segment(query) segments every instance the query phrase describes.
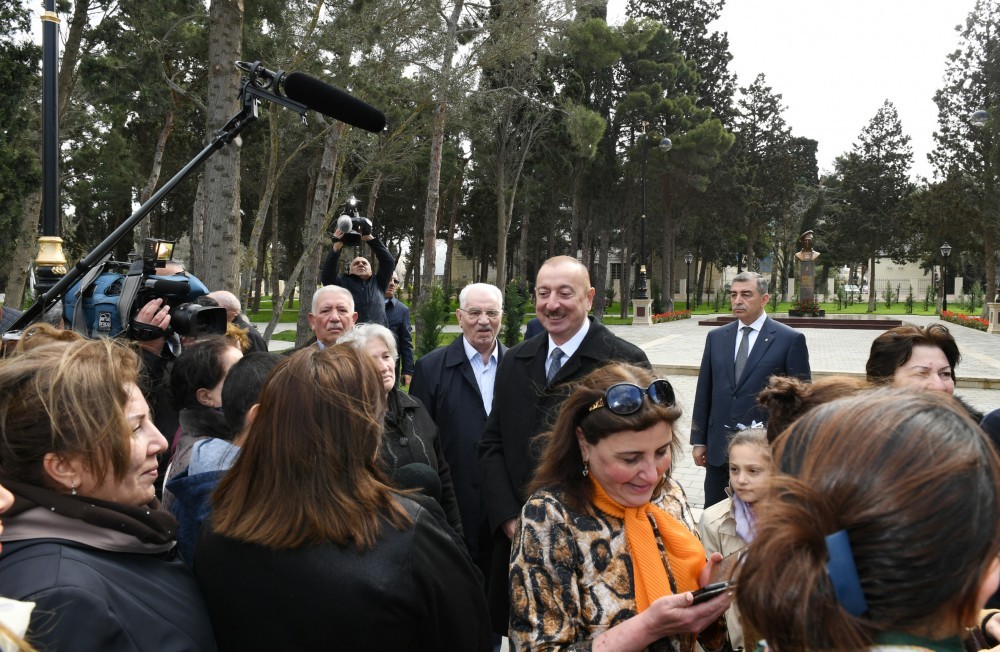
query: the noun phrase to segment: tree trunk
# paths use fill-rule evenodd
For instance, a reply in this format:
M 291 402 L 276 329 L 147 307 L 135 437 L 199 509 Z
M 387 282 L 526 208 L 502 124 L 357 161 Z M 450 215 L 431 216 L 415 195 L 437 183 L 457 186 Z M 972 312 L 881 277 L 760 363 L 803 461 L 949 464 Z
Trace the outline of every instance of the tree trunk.
M 602 220 L 599 232 L 599 245 L 598 258 L 595 288 L 594 315 L 596 320 L 601 321 L 606 311 L 606 298 L 608 258 L 610 246 L 609 239 L 609 227 L 607 221 Z
M 869 296 L 867 312 L 874 313 L 877 307 L 877 295 L 875 281 L 875 271 L 876 257 L 873 255 L 870 260 L 868 279 L 869 280 L 868 287 Z
M 282 267 L 284 263 L 281 254 L 281 248 L 279 238 L 279 214 L 276 200 L 275 205 L 272 210 L 271 215 L 271 227 L 270 274 L 270 291 L 272 302 L 272 307 L 277 305 L 280 292 L 280 279 Z
M 168 110 L 165 116 L 164 121 L 153 156 L 150 174 L 145 185 L 141 191 L 139 198 L 140 204 L 145 203 L 153 194 L 157 186 L 162 169 L 162 162 L 165 149 L 173 128 L 174 110 Z M 143 251 L 143 245 L 146 238 L 150 237 L 151 226 L 148 218 L 139 223 L 133 233 L 133 250 L 139 252 Z
M 570 232 L 570 250 L 567 254 L 575 258 L 581 247 L 581 240 L 580 235 L 582 215 L 584 210 L 585 203 L 582 195 L 584 186 L 583 179 L 584 173 L 583 171 L 584 163 L 578 163 L 574 170 L 572 189 L 572 212 Z
M 661 281 L 662 307 L 665 312 L 672 312 L 674 308 L 673 287 L 673 264 L 674 226 L 667 200 L 666 183 L 663 187 L 663 202 L 664 210 L 662 238 Z
M 235 141 L 217 152 L 205 167 L 205 271 L 203 280 L 210 289 L 238 293 L 240 288 L 240 200 L 239 147 Z M 210 27 L 208 51 L 208 90 L 206 100 L 206 135 L 215 134 L 239 109 L 237 94 L 240 81 L 239 71 L 233 63 L 241 57 L 244 9 L 242 0 L 212 0 L 210 10 Z
M 506 171 L 503 165 L 499 163 L 495 167 L 495 184 L 496 206 L 498 237 L 497 244 L 497 261 L 495 285 L 500 288 L 504 288 L 506 284 L 507 272 L 507 219 L 508 211 L 512 209 L 508 204 Z
M 198 175 L 198 183 L 193 207 L 191 239 L 191 257 L 188 268 L 191 273 L 197 276 L 203 276 L 205 268 L 205 248 L 204 244 L 205 232 L 205 190 L 204 173 Z
M 991 228 L 986 228 L 983 236 L 985 268 L 985 298 L 981 317 L 985 319 L 989 319 L 989 310 L 988 303 L 993 302 L 996 297 L 997 291 L 996 268 L 997 259 L 996 255 L 995 236 Z
M 38 227 L 42 198 L 41 187 L 25 197 L 21 214 L 22 219 L 21 227 L 11 259 L 6 287 L 5 305 L 18 309 L 23 306 L 28 272 L 37 249 Z

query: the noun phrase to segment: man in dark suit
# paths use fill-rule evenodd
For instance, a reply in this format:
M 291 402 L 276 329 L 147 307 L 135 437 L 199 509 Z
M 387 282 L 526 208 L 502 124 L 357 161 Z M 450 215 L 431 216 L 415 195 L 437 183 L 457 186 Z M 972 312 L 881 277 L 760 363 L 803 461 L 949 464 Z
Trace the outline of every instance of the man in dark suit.
M 396 376 L 403 386 L 410 385 L 414 370 L 413 349 L 411 331 L 411 317 L 409 307 L 394 296 L 399 286 L 399 276 L 394 272 L 384 294 L 385 300 L 385 311 L 388 329 L 392 332 L 396 341 L 399 358 L 397 362 Z
M 478 461 L 480 437 L 492 408 L 497 367 L 504 357 L 506 348 L 496 340 L 501 327 L 502 307 L 502 292 L 493 285 L 478 283 L 467 285 L 459 295 L 460 306 L 456 315 L 463 334 L 447 346 L 439 348 L 421 357 L 416 363 L 410 393 L 422 401 L 439 428 L 444 455 L 450 467 L 463 527 L 464 540 L 473 559 L 487 577 L 493 548 L 482 491 L 482 474 Z
M 489 598 L 493 628 L 499 633 L 506 633 L 509 605 L 507 582 L 511 540 L 522 508 L 528 497 L 526 490 L 538 462 L 539 452 L 532 442 L 537 435 L 549 429 L 569 391 L 569 384 L 610 361 L 621 361 L 651 367 L 642 349 L 617 337 L 599 322 L 588 317 L 595 291 L 591 286 L 587 268 L 574 258 L 558 256 L 545 261 L 537 273 L 535 290 L 537 315 L 547 333 L 522 342 L 508 351 L 498 369 L 493 407 L 480 444 L 480 462 L 483 469 L 486 504 L 495 544 Z
M 765 422 L 768 414 L 756 399 L 757 394 L 766 387 L 771 375 L 785 375 L 811 380 L 808 351 L 804 334 L 767 317 L 764 309 L 769 300 L 767 279 L 754 272 L 743 272 L 733 278 L 730 293 L 733 313 L 738 319 L 708 334 L 697 383 L 690 441 L 695 464 L 706 468 L 704 487 L 706 508 L 724 499 L 729 481 L 728 466 L 728 440 L 734 430 L 751 426 L 754 421 Z

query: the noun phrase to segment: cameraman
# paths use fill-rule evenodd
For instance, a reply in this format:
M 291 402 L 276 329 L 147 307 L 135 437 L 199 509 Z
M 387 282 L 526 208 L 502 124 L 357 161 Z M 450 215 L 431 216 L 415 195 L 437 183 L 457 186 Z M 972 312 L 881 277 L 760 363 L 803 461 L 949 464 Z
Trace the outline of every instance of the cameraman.
M 387 248 L 373 235 L 364 235 L 361 239 L 369 244 L 379 264 L 377 275 L 373 275 L 372 266 L 369 260 L 360 256 L 351 261 L 348 274 L 337 276 L 340 254 L 344 244 L 342 240 L 344 232 L 338 228 L 333 235 L 335 240 L 332 250 L 327 256 L 321 270 L 321 285 L 338 285 L 351 292 L 358 316 L 357 323 L 369 322 L 387 326 L 384 295 L 389 285 L 395 266 L 395 260 Z

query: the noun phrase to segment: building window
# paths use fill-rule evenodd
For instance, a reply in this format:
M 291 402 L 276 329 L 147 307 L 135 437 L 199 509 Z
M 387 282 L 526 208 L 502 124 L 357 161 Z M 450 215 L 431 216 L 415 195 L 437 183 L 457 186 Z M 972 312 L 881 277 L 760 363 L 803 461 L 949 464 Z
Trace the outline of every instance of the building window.
M 611 276 L 611 280 L 620 280 L 622 277 L 622 263 L 611 263 L 610 266 Z

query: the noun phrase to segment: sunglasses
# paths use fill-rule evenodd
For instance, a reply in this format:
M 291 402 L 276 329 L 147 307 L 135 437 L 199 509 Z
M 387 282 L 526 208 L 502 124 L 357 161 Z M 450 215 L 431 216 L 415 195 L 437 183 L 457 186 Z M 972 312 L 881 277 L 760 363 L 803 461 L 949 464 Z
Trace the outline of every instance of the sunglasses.
M 675 393 L 670 383 L 664 379 L 656 379 L 646 389 L 630 383 L 622 383 L 613 385 L 606 390 L 604 396 L 600 398 L 589 407 L 588 414 L 602 407 L 606 407 L 613 413 L 619 415 L 629 415 L 641 410 L 644 395 L 648 397 L 654 404 L 664 407 L 670 407 L 675 405 Z

